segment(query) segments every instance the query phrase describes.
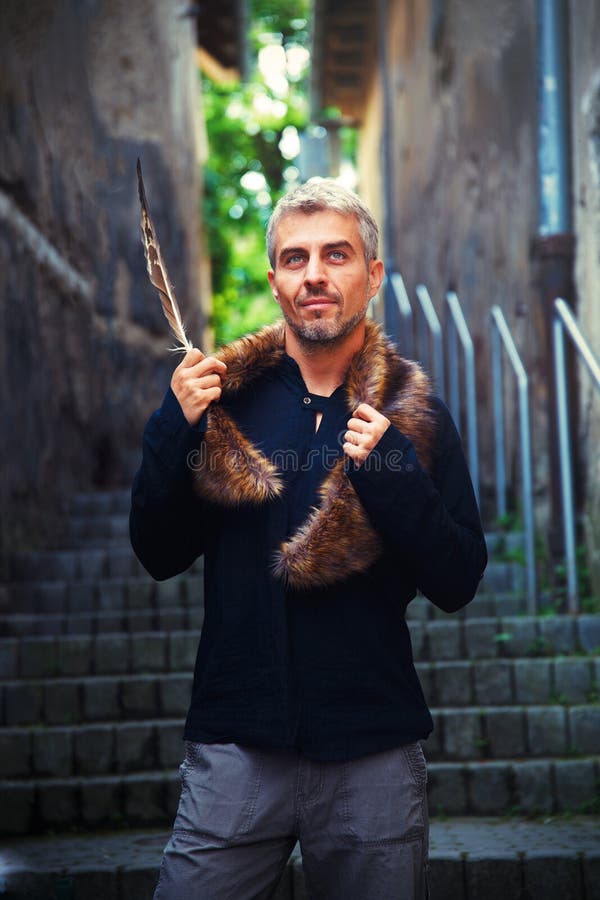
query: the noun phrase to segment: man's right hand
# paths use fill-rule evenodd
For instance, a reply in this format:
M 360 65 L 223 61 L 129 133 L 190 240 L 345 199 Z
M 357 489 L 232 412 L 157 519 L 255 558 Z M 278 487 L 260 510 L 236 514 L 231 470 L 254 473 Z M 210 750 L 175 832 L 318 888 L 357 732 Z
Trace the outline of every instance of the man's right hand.
M 199 349 L 195 348 L 187 352 L 181 363 L 174 371 L 171 382 L 171 387 L 190 426 L 196 425 L 204 412 L 211 403 L 220 399 L 222 380 L 226 372 L 226 365 L 214 357 L 205 357 Z

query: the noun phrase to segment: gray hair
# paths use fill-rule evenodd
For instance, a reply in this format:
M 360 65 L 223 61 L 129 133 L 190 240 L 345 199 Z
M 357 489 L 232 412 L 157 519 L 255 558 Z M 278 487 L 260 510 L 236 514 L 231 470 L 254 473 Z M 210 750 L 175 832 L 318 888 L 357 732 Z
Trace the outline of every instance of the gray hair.
M 314 177 L 286 194 L 276 204 L 268 223 L 266 233 L 267 251 L 271 267 L 275 269 L 275 231 L 281 219 L 287 214 L 298 213 L 310 214 L 330 210 L 345 215 L 352 215 L 356 218 L 367 264 L 378 256 L 379 229 L 368 207 L 357 194 L 330 178 Z

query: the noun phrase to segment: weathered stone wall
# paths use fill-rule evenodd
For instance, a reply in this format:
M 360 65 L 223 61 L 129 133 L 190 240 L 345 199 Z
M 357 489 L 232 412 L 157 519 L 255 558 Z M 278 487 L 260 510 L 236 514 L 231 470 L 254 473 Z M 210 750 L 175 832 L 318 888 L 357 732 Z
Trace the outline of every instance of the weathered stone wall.
M 479 439 L 482 462 L 482 502 L 489 521 L 494 516 L 494 471 L 490 345 L 490 308 L 495 303 L 502 307 L 531 373 L 535 403 L 536 491 L 542 495 L 547 488 L 546 445 L 546 395 L 541 363 L 541 340 L 529 248 L 537 227 L 536 138 L 536 81 L 535 12 L 533 0 L 501 0 L 492 4 L 450 0 L 442 4 L 420 0 L 390 0 L 387 26 L 388 86 L 392 93 L 391 130 L 393 150 L 393 183 L 383 188 L 395 207 L 396 231 L 393 254 L 410 293 L 420 281 L 428 287 L 441 318 L 445 319 L 444 294 L 451 287 L 458 293 L 475 342 L 480 410 Z M 510 445 L 510 475 L 518 476 L 518 444 Z
M 161 243 L 191 334 L 198 335 L 204 323 L 198 290 L 199 185 L 196 152 L 197 73 L 191 20 L 180 18 L 177 0 L 58 0 L 4 0 L 0 7 L 0 447 L 1 556 L 22 543 L 36 543 L 50 536 L 59 502 L 74 489 L 125 483 L 130 477 L 145 418 L 160 399 L 175 361 L 165 350 L 171 344 L 156 294 L 147 281 L 140 240 L 135 161 L 142 158 L 149 200 Z
M 576 259 L 577 315 L 586 338 L 600 359 L 600 55 L 600 6 L 596 3 L 579 3 L 571 1 L 571 96 L 574 204 L 574 214 L 576 237 Z M 594 390 L 584 368 L 580 364 L 580 438 L 585 469 L 585 530 L 594 579 L 595 595 L 600 598 L 600 392 Z

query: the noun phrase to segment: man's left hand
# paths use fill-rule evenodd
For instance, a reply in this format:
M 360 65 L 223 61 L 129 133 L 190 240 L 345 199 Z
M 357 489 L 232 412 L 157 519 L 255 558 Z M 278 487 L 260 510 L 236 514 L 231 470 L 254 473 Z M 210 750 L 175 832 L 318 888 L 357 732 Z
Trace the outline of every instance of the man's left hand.
M 389 426 L 391 422 L 384 416 L 368 404 L 362 403 L 357 407 L 347 425 L 347 430 L 344 436 L 343 452 L 359 466 L 363 463 Z

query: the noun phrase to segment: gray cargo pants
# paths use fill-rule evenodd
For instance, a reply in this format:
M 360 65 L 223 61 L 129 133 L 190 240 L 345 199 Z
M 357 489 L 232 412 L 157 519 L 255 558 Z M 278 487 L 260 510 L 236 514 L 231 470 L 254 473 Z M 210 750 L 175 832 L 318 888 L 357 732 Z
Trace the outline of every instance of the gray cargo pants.
M 166 846 L 154 900 L 265 900 L 272 896 L 297 839 L 300 844 L 307 887 L 311 900 L 427 900 L 428 823 L 426 797 L 426 765 L 420 744 L 416 743 L 345 762 L 315 762 L 292 750 L 265 750 L 230 744 L 194 744 L 187 741 L 185 759 L 181 767 L 182 792 L 171 838 Z

